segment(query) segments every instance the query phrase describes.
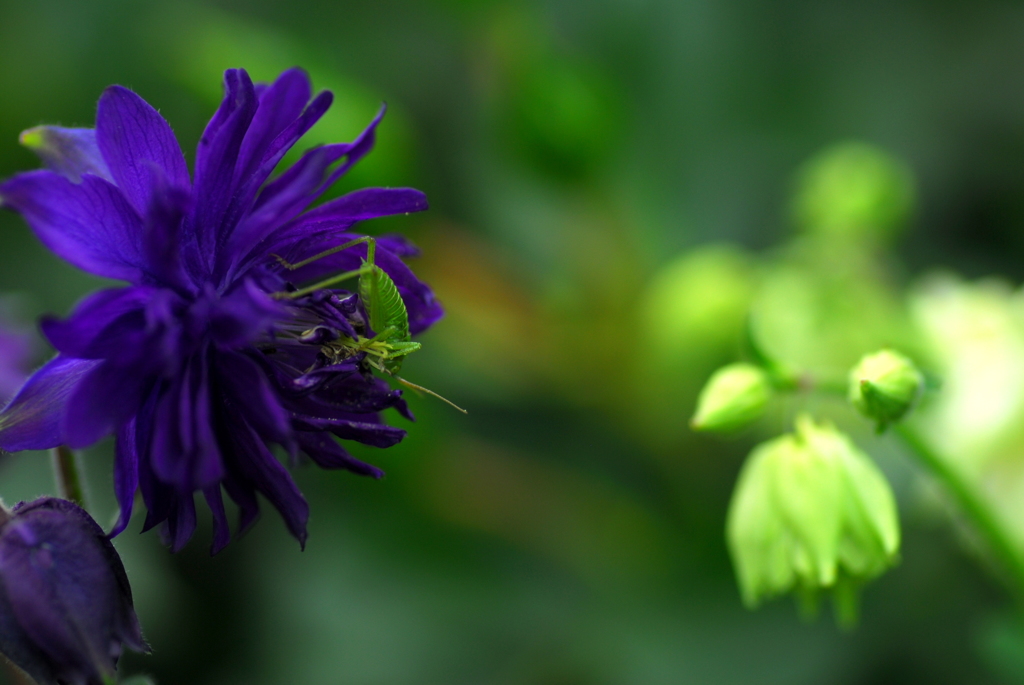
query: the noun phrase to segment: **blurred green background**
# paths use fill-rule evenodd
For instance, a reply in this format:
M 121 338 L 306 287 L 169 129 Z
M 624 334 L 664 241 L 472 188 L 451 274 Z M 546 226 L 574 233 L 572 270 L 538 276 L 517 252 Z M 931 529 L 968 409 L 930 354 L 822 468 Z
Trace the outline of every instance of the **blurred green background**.
M 804 623 L 788 599 L 749 613 L 741 607 L 723 537 L 726 510 L 737 472 L 753 444 L 787 429 L 796 406 L 785 407 L 733 441 L 691 435 L 687 425 L 699 387 L 715 367 L 736 358 L 744 316 L 753 310 L 765 346 L 801 368 L 841 375 L 863 353 L 890 343 L 915 356 L 945 384 L 917 420 L 985 488 L 1024 544 L 1024 296 L 1016 285 L 1024 276 L 1024 10 L 1018 3 L 645 0 L 494 2 L 463 0 L 141 2 L 126 0 L 0 0 L 0 177 L 38 165 L 17 143 L 18 131 L 42 123 L 90 126 L 101 89 L 114 82 L 134 88 L 171 122 L 190 160 L 200 132 L 219 101 L 222 71 L 240 65 L 262 81 L 295 64 L 308 69 L 316 87 L 335 90 L 336 105 L 306 143 L 351 140 L 387 100 L 378 148 L 334 192 L 370 185 L 417 186 L 432 200 L 428 214 L 379 221 L 367 231 L 403 231 L 424 249 L 414 267 L 434 286 L 449 312 L 403 369 L 409 377 L 470 408 L 466 418 L 435 401 L 410 399 L 419 420 L 399 448 L 358 453 L 389 472 L 382 482 L 308 468 L 295 474 L 313 509 L 308 547 L 302 553 L 273 510 L 245 537 L 211 560 L 208 520 L 184 552 L 171 556 L 137 518 L 119 540 L 153 656 L 126 656 L 124 672 L 150 672 L 161 685 L 353 684 L 358 685 L 653 685 L 683 683 L 1024 683 L 1024 628 L 970 533 L 950 517 L 942 495 L 887 441 L 837 403 L 810 407 L 850 431 L 886 472 L 897 492 L 905 536 L 901 564 L 866 589 L 860 628 L 842 633 L 828 615 Z M 100 282 L 61 263 L 39 246 L 17 215 L 0 213 L 0 292 L 26 326 L 43 312 L 62 314 Z M 23 453 L 2 464 L 0 492 L 9 503 L 52 491 L 45 455 Z M 108 442 L 88 454 L 94 508 L 101 518 L 113 515 Z

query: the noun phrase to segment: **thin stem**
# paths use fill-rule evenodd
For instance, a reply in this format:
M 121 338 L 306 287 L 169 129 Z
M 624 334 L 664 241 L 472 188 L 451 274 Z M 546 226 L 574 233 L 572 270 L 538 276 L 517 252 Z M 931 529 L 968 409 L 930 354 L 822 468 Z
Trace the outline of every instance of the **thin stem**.
M 35 682 L 22 671 L 11 663 L 4 659 L 4 669 L 7 675 L 8 682 L 12 685 L 35 685 Z
M 828 394 L 845 398 L 848 394 L 849 390 L 849 383 L 847 379 L 833 378 L 818 378 L 810 381 L 812 389 Z
M 933 449 L 917 432 L 905 425 L 893 426 L 893 431 L 902 439 L 918 462 L 943 484 L 954 498 L 965 516 L 972 522 L 1005 573 L 1004 579 L 1010 586 L 1018 601 L 1024 604 L 1024 554 L 1000 521 L 996 513 L 978 490 L 947 460 Z
M 82 476 L 80 465 L 76 454 L 67 447 L 62 445 L 53 449 L 51 453 L 51 458 L 56 483 L 59 496 L 69 500 L 85 508 L 84 480 Z

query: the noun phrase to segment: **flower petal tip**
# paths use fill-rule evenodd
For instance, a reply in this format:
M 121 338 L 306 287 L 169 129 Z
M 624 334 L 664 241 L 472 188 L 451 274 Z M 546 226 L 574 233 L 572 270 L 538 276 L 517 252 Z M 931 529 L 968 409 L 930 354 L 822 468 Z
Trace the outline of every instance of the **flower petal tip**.
M 41 126 L 37 126 L 23 131 L 19 134 L 19 143 L 23 146 L 29 149 L 37 149 L 43 147 L 45 143 L 44 134 L 45 136 L 45 127 Z

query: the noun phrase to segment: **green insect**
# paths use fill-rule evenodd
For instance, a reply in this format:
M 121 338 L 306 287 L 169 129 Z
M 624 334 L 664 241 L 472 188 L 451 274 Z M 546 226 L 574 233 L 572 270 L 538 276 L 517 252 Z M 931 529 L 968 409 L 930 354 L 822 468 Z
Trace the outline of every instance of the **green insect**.
M 365 360 L 371 368 L 394 379 L 403 386 L 436 397 L 463 413 L 468 412 L 435 392 L 397 376 L 405 357 L 421 348 L 421 343 L 411 341 L 407 309 L 395 283 L 385 271 L 375 264 L 375 239 L 367 236 L 350 241 L 296 263 L 290 263 L 279 256 L 273 255 L 287 270 L 295 270 L 328 256 L 363 243 L 367 244 L 367 257 L 358 269 L 339 274 L 313 285 L 287 293 L 279 293 L 278 298 L 295 299 L 351 278 L 358 277 L 358 293 L 369 318 L 369 326 L 375 334 L 372 338 L 358 337 L 354 339 L 343 336 L 325 346 L 331 355 L 341 359 L 365 352 Z

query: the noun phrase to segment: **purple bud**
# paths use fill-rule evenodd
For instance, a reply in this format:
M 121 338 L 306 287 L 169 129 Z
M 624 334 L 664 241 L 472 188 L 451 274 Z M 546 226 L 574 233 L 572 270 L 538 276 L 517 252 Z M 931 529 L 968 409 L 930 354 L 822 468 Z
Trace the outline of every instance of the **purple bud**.
M 41 685 L 102 685 L 105 677 L 112 677 L 124 644 L 136 651 L 148 651 L 133 606 L 129 584 L 121 560 L 99 525 L 81 507 L 62 499 L 45 497 L 15 506 L 12 512 L 0 511 L 0 651 Z

